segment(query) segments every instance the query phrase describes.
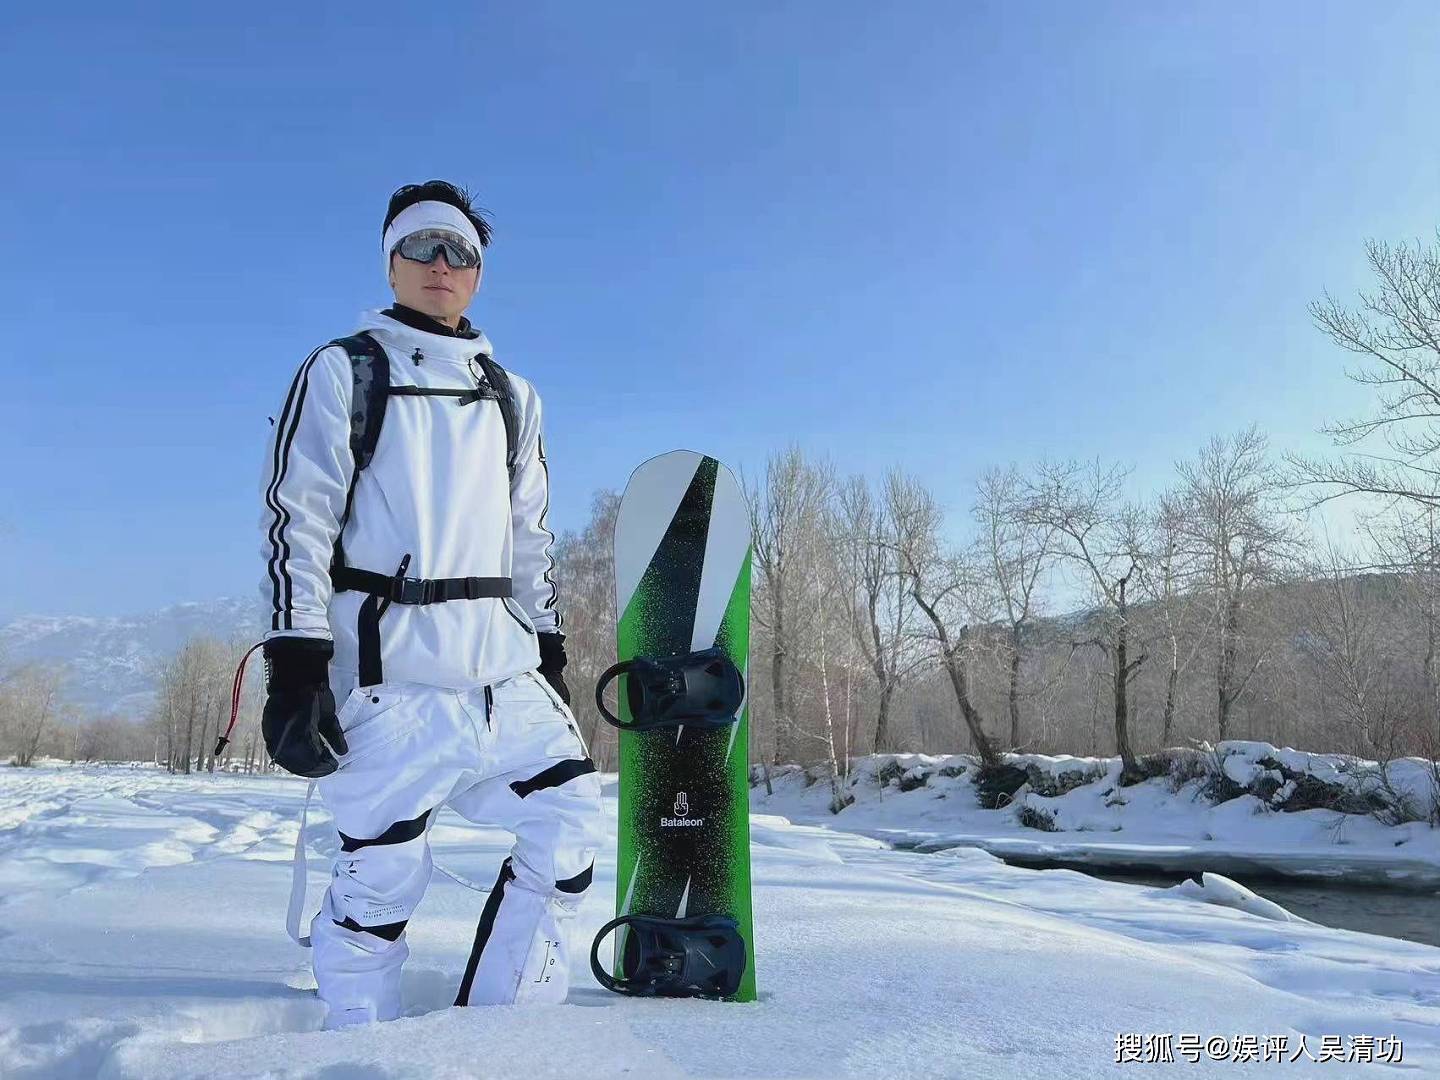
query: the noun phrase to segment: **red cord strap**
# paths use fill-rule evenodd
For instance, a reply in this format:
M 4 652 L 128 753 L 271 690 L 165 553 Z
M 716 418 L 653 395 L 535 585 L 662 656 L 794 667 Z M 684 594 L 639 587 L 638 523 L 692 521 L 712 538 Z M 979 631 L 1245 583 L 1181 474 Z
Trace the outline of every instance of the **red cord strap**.
M 237 668 L 232 686 L 232 705 L 229 723 L 224 734 L 218 739 L 213 756 L 218 757 L 227 745 L 236 722 L 240 704 L 245 670 L 248 659 L 257 650 L 264 646 L 262 641 L 249 648 L 242 657 Z

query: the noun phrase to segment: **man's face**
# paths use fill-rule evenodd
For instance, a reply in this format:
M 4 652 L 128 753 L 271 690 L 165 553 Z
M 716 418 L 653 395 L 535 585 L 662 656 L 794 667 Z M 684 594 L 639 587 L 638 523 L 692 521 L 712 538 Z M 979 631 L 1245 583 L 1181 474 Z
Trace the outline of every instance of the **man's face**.
M 442 250 L 429 264 L 408 259 L 396 252 L 391 256 L 390 281 L 396 299 L 399 303 L 445 322 L 453 326 L 471 302 L 479 284 L 481 268 L 452 269 Z

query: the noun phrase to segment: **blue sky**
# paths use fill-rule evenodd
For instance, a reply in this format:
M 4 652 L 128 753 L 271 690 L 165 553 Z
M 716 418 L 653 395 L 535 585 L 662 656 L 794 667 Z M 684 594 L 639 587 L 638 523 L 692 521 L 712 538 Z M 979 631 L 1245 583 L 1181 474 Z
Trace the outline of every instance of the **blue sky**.
M 555 527 L 580 527 L 595 489 L 620 486 L 640 459 L 683 445 L 750 467 L 791 440 L 853 472 L 908 466 L 960 517 L 984 467 L 1043 456 L 1101 456 L 1134 463 L 1136 494 L 1158 487 L 1210 435 L 1260 422 L 1278 448 L 1323 449 L 1317 426 L 1366 403 L 1304 310 L 1326 288 L 1345 295 L 1364 283 L 1362 240 L 1431 237 L 1440 219 L 1440 9 L 1431 4 L 642 4 L 10 5 L 0 17 L 0 210 L 3 391 L 0 395 L 0 546 L 7 568 L 0 614 L 118 614 L 253 590 L 258 576 L 259 471 L 267 424 L 297 363 L 318 343 L 351 329 L 359 311 L 389 301 L 375 249 L 386 197 L 399 184 L 441 175 L 476 188 L 496 227 L 484 287 L 471 312 L 505 363 L 537 383 L 546 404 Z

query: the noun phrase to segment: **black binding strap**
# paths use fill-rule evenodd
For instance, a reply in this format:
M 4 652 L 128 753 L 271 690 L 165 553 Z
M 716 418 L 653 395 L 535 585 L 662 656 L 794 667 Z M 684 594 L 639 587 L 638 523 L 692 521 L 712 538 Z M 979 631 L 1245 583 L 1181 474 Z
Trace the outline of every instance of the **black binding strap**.
M 705 728 L 723 727 L 737 721 L 745 695 L 744 677 L 728 654 L 721 648 L 712 648 L 678 656 L 661 658 L 635 657 L 613 665 L 601 675 L 596 685 L 595 698 L 598 710 L 607 723 L 622 730 L 639 731 L 687 726 Z M 603 697 L 606 687 L 621 675 L 626 676 L 624 692 L 631 719 L 624 722 L 607 708 Z
M 622 915 L 605 924 L 593 939 L 590 956 L 592 972 L 604 988 L 625 995 L 687 997 L 718 999 L 736 994 L 747 966 L 747 949 L 736 919 L 723 913 L 669 919 L 639 915 Z M 628 928 L 618 964 L 620 978 L 614 977 L 600 964 L 598 954 L 602 939 L 621 926 Z

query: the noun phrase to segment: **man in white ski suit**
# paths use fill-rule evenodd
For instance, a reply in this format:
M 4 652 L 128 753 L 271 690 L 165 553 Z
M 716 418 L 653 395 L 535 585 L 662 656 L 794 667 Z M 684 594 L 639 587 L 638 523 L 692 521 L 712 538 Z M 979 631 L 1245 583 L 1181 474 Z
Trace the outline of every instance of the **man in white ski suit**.
M 361 387 L 346 347 L 325 345 L 304 360 L 275 419 L 263 473 L 263 591 L 272 608 L 265 643 L 267 694 L 263 727 L 272 758 L 292 772 L 313 778 L 341 836 L 330 885 L 310 926 L 314 972 L 329 1028 L 401 1016 L 400 973 L 409 951 L 404 929 L 432 874 L 427 832 L 446 804 L 471 821 L 508 828 L 517 838 L 485 902 L 455 1005 L 564 1001 L 568 990 L 568 927 L 591 880 L 600 834 L 600 782 L 568 703 L 547 509 L 548 481 L 539 396 L 527 381 L 507 371 L 516 429 L 513 440 L 479 357 L 492 347 L 461 315 L 477 288 L 490 228 L 458 187 L 433 181 L 397 190 L 384 220 L 383 253 L 397 305 L 363 315 L 359 329 L 381 345 L 391 384 L 372 457 L 358 470 L 351 429 L 362 412 Z

